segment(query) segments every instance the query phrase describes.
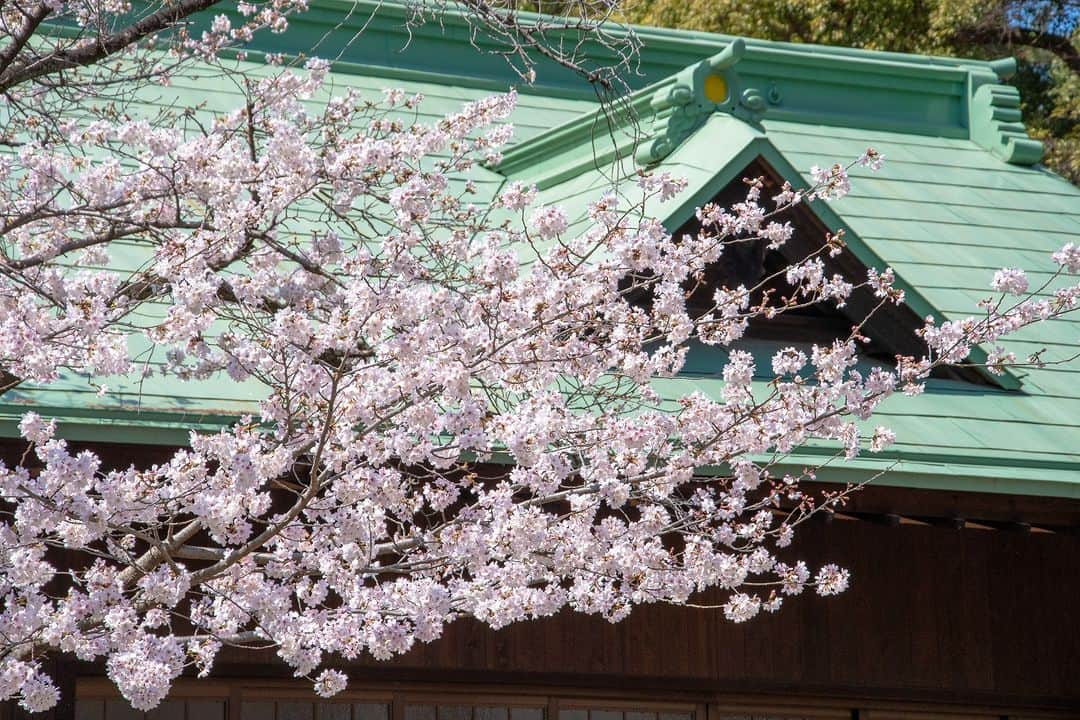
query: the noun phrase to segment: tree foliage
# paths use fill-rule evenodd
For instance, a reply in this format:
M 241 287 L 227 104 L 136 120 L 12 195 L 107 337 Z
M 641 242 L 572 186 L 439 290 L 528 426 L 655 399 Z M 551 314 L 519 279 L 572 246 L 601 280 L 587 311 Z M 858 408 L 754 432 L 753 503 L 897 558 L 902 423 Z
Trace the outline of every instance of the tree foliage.
M 1080 182 L 1080 4 L 1074 0 L 793 0 L 765 0 L 749 3 L 732 0 L 638 0 L 625 6 L 624 13 L 633 22 L 803 43 L 815 43 L 910 53 L 939 54 L 990 60 L 1013 54 L 1020 64 L 1013 82 L 1021 88 L 1024 117 L 1030 131 L 1048 146 L 1045 164 L 1075 183 Z

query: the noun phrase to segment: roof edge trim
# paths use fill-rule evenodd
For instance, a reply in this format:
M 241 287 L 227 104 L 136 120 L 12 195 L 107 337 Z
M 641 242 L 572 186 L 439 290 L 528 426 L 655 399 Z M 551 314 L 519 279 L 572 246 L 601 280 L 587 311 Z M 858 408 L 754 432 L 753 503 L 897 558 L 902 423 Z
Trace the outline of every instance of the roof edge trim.
M 599 128 L 604 138 L 614 146 L 606 155 L 610 155 L 623 145 L 632 145 L 639 141 L 632 137 L 636 132 L 620 140 L 620 132 L 632 127 L 636 119 L 647 113 L 652 96 L 676 83 L 673 76 L 627 95 L 614 107 L 601 106 L 539 134 L 528 140 L 515 144 L 503 152 L 501 160 L 492 169 L 508 177 L 515 177 L 536 169 L 539 162 L 558 157 L 583 144 L 591 144 Z M 595 165 L 599 158 L 594 154 L 578 154 L 555 172 L 530 173 L 530 179 L 543 188 Z
M 978 457 L 962 454 L 907 452 L 900 448 L 889 453 L 830 463 L 819 471 L 816 479 L 823 482 L 842 483 L 858 483 L 889 468 L 874 484 L 892 487 L 1080 499 L 1080 463 L 1034 459 L 1006 460 L 991 454 Z M 152 420 L 127 416 L 96 422 L 87 417 L 69 417 L 59 416 L 57 436 L 75 442 L 115 443 L 121 430 L 124 443 L 151 446 L 187 447 L 191 431 L 214 433 L 228 426 L 224 419 L 200 424 L 169 422 L 160 417 Z M 773 467 L 777 473 L 789 468 L 798 471 L 836 457 L 836 448 L 805 446 Z M 18 438 L 18 417 L 4 413 L 0 420 L 0 438 Z M 721 468 L 699 468 L 699 475 L 717 474 Z M 495 457 L 494 462 L 507 458 Z

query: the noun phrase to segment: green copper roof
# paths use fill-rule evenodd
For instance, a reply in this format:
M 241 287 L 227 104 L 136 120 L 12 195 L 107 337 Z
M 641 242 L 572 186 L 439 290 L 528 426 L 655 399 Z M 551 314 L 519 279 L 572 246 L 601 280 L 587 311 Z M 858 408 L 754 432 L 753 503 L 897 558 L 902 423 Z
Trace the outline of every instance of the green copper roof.
M 517 142 L 499 167 L 483 173 L 485 195 L 514 178 L 540 185 L 542 202 L 566 205 L 571 218 L 582 223 L 586 203 L 604 190 L 612 164 L 651 163 L 690 180 L 690 189 L 678 202 L 652 208 L 673 227 L 759 156 L 792 181 L 812 165 L 854 158 L 871 145 L 887 157 L 880 172 L 854 170 L 851 195 L 814 209 L 826 226 L 846 228 L 864 263 L 893 267 L 909 289 L 914 310 L 953 318 L 974 313 L 994 270 L 1007 265 L 1024 267 L 1036 282 L 1052 270 L 1049 254 L 1067 242 L 1080 243 L 1080 191 L 1036 164 L 1042 149 L 1026 136 L 1015 112 L 1015 94 L 1001 82 L 1012 64 L 920 57 L 747 40 L 741 49 L 727 36 L 639 28 L 643 44 L 641 77 L 629 78 L 638 91 L 630 98 L 649 136 L 635 145 L 629 133 L 616 131 L 614 142 L 582 81 L 549 68 L 536 88 L 524 88 L 514 118 Z M 1019 371 L 1000 388 L 934 379 L 923 396 L 888 400 L 878 421 L 895 429 L 898 440 L 889 459 L 898 465 L 880 482 L 902 486 L 1080 497 L 1080 373 L 1067 366 Z M 321 46 L 322 56 L 335 57 L 334 85 L 356 87 L 374 97 L 397 85 L 427 95 L 424 112 L 438 113 L 516 81 L 501 59 L 482 56 L 466 44 L 464 25 L 454 19 L 416 31 L 406 51 L 400 9 L 386 5 L 359 42 L 346 42 L 372 9 L 351 0 L 318 0 L 289 32 L 254 50 L 300 51 L 339 20 L 346 5 L 354 12 Z M 100 398 L 86 379 L 69 379 L 48 388 L 19 388 L 0 403 L 0 432 L 13 435 L 16 416 L 31 406 L 61 419 L 63 434 L 72 438 L 160 443 L 184 442 L 188 429 L 211 429 L 254 407 L 257 389 L 222 379 L 188 384 L 153 375 L 126 383 Z M 1080 344 L 1080 320 L 1066 320 L 1029 327 L 1008 344 L 1020 357 L 1046 347 L 1048 360 L 1072 355 Z M 697 357 L 681 378 L 657 381 L 657 387 L 670 398 L 696 389 L 716 395 L 721 356 Z M 195 94 L 225 108 L 230 102 L 227 82 L 178 81 L 176 92 Z M 861 459 L 830 468 L 822 478 L 860 480 L 881 467 L 881 460 Z M 729 97 L 705 97 L 698 66 L 702 63 L 724 75 Z M 809 447 L 788 460 L 797 466 L 818 462 L 830 449 Z M 666 114 L 689 109 L 685 124 L 670 123 Z M 738 60 L 728 66 L 708 59 L 725 52 Z M 674 91 L 682 83 L 691 95 Z

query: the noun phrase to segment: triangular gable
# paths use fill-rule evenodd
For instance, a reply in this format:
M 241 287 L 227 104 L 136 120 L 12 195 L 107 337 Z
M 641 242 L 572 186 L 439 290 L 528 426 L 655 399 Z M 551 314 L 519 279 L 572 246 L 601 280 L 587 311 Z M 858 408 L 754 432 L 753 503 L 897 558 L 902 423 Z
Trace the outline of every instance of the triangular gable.
M 777 186 L 787 180 L 796 190 L 809 188 L 803 176 L 769 140 L 765 133 L 729 116 L 715 115 L 656 167 L 687 178 L 689 185 L 676 204 L 656 204 L 648 210 L 662 219 L 669 230 L 675 231 L 693 219 L 696 208 L 721 196 L 726 188 L 746 177 L 764 175 Z M 865 278 L 867 269 L 885 270 L 888 266 L 858 235 L 828 203 L 819 200 L 809 204 L 806 216 L 817 221 L 818 227 L 795 235 L 791 246 L 804 258 L 811 243 L 823 242 L 826 232 L 843 231 L 847 249 L 831 264 L 853 283 Z M 869 326 L 869 333 L 900 354 L 916 354 L 926 348 L 912 333 L 928 316 L 940 321 L 946 317 L 903 277 L 897 274 L 895 285 L 905 291 L 905 303 L 900 306 L 888 306 L 879 312 L 878 319 Z M 1018 389 L 1021 381 L 1008 371 L 1000 376 L 978 369 L 960 372 L 965 376 L 1006 389 Z M 848 312 L 852 319 L 864 316 L 877 301 L 867 297 L 853 297 L 849 302 Z M 969 357 L 974 364 L 986 362 L 987 352 L 977 346 Z M 717 154 L 713 149 L 727 148 Z M 727 162 L 714 164 L 715 159 Z
M 778 185 L 784 181 L 801 190 L 809 187 L 802 174 L 774 146 L 763 129 L 734 116 L 718 112 L 704 117 L 701 124 L 676 146 L 669 148 L 660 161 L 649 164 L 651 170 L 668 172 L 687 181 L 687 189 L 670 201 L 649 200 L 645 212 L 662 220 L 673 233 L 694 219 L 696 208 L 719 197 L 733 183 L 737 184 L 745 177 L 764 175 Z M 520 167 L 515 178 L 543 181 L 539 203 L 562 205 L 570 218 L 570 233 L 587 228 L 586 206 L 608 187 L 612 173 L 623 172 L 637 165 L 629 150 L 636 146 L 639 160 L 649 141 L 632 146 L 620 143 L 616 134 L 602 150 L 582 158 L 579 144 L 575 172 L 562 171 L 551 175 L 552 165 L 529 172 Z M 905 304 L 879 309 L 866 332 L 894 354 L 920 355 L 926 347 L 913 333 L 929 315 L 939 321 L 945 318 L 910 282 L 898 275 L 896 285 L 905 291 Z M 843 231 L 847 249 L 831 263 L 832 269 L 857 284 L 871 267 L 881 272 L 888 267 L 828 203 L 817 201 L 808 206 L 813 225 L 797 233 L 791 247 L 800 246 L 799 251 L 807 250 L 807 243 L 822 243 L 827 232 Z M 1019 389 L 1020 383 L 1014 374 L 993 375 L 982 369 L 957 369 L 949 375 L 1006 389 Z M 852 297 L 845 312 L 852 322 L 862 318 L 878 302 L 868 295 Z M 976 347 L 969 358 L 976 364 L 984 363 L 988 353 Z M 590 140 L 589 145 L 602 147 L 602 140 Z
M 539 202 L 563 206 L 571 222 L 568 233 L 585 229 L 587 203 L 610 188 L 612 178 L 624 178 L 643 167 L 663 169 L 689 181 L 689 189 L 671 204 L 652 203 L 646 210 L 651 216 L 663 218 L 670 231 L 678 228 L 692 216 L 695 208 L 710 200 L 756 160 L 766 164 L 778 178 L 805 189 L 804 177 L 769 140 L 760 120 L 765 116 L 810 118 L 815 115 L 792 109 L 805 104 L 808 98 L 757 58 L 760 49 L 733 38 L 721 52 L 634 93 L 603 104 L 595 110 L 510 149 L 496 170 L 509 180 L 536 185 L 541 191 Z M 948 83 L 934 91 L 960 103 L 946 112 L 926 99 L 955 125 L 919 129 L 925 134 L 946 133 L 949 137 L 963 136 L 1007 162 L 1023 166 L 1037 161 L 1042 147 L 1027 137 L 1015 114 L 1015 93 L 999 83 L 1009 67 L 971 67 L 946 73 Z M 847 276 L 856 279 L 868 268 L 883 269 L 888 265 L 862 240 L 829 204 L 816 202 L 813 215 L 826 231 L 844 230 L 849 254 L 861 271 Z M 927 315 L 939 320 L 945 317 L 913 285 L 898 276 L 898 286 L 905 290 L 907 303 L 899 327 L 918 327 Z M 1013 390 L 1021 385 L 1013 373 L 995 376 L 981 370 L 975 372 L 982 381 Z M 889 66 L 860 67 L 866 72 L 905 73 L 913 70 Z M 969 358 L 976 364 L 985 362 L 988 353 L 976 347 Z

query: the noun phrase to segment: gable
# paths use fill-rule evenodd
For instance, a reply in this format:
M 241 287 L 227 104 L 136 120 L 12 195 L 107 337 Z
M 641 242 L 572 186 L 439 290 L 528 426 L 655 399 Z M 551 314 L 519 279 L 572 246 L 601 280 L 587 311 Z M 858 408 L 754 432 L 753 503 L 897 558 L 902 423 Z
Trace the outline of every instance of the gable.
M 856 287 L 842 308 L 826 302 L 773 319 L 752 321 L 747 331 L 747 338 L 791 343 L 826 344 L 849 335 L 854 325 L 858 324 L 866 340 L 859 353 L 880 363 L 892 364 L 897 356 L 918 357 L 926 353 L 926 346 L 916 333 L 924 324 L 924 318 L 913 310 L 909 302 L 901 304 L 883 303 L 867 287 Z M 778 222 L 790 222 L 795 230 L 791 239 L 775 250 L 768 250 L 763 243 L 733 245 L 712 271 L 711 286 L 746 284 L 750 288 L 768 276 L 773 279 L 766 285 L 778 302 L 792 290 L 781 275 L 784 269 L 816 254 L 821 258 L 828 276 L 839 275 L 856 285 L 865 279 L 869 268 L 882 269 L 878 259 L 863 253 L 853 251 L 849 243 L 836 255 L 821 252 L 827 236 L 839 229 L 825 224 L 814 209 L 821 203 L 800 204 L 775 217 Z M 729 207 L 746 199 L 746 178 L 762 180 L 762 197 L 769 198 L 778 193 L 785 181 L 798 187 L 802 179 L 785 177 L 759 155 L 710 199 L 720 207 Z M 978 368 L 964 367 L 942 367 L 935 371 L 933 377 L 957 380 L 978 385 L 1016 389 L 1017 382 L 1014 376 L 996 376 Z M 691 217 L 674 231 L 674 235 L 696 234 L 701 227 L 696 217 Z M 861 242 L 845 233 L 845 240 L 861 246 Z M 758 302 L 760 292 L 750 303 Z
M 686 139 L 650 167 L 687 180 L 687 189 L 671 201 L 650 200 L 646 205 L 646 214 L 661 219 L 671 233 L 697 232 L 695 209 L 713 200 L 723 208 L 745 199 L 744 177 L 762 177 L 776 189 L 786 180 L 796 188 L 809 188 L 809 182 L 776 147 L 765 131 L 728 114 L 716 113 L 707 117 Z M 875 310 L 880 303 L 868 290 L 857 290 L 838 316 L 846 319 L 848 327 L 874 313 L 867 326 L 868 334 L 879 341 L 883 357 L 902 355 L 920 357 L 927 351 L 924 343 L 914 334 L 927 317 L 946 318 L 900 272 L 895 285 L 905 291 L 905 304 L 898 306 L 888 304 Z M 881 272 L 890 267 L 825 201 L 815 201 L 811 206 L 802 205 L 793 211 L 797 226 L 802 226 L 785 248 L 787 263 L 801 260 L 819 247 L 827 233 L 844 232 L 846 247 L 837 258 L 826 258 L 830 274 L 837 273 L 856 284 L 866 277 L 868 267 Z M 612 172 L 626 172 L 631 159 L 617 157 L 635 147 L 631 145 L 619 146 L 617 138 L 609 141 L 608 154 L 598 153 L 593 157 L 608 159 L 602 163 L 564 179 L 540 169 L 535 175 L 524 173 L 511 177 L 547 181 L 537 202 L 563 206 L 570 220 L 569 234 L 583 231 L 588 223 L 587 206 L 605 187 Z M 1011 372 L 997 377 L 981 369 L 957 368 L 941 371 L 940 376 L 1009 389 L 1018 389 L 1019 381 Z M 648 141 L 637 146 L 637 160 L 651 158 Z M 971 357 L 973 364 L 985 361 L 986 351 L 976 348 Z M 775 193 L 763 192 L 765 198 Z M 713 270 L 720 273 L 722 264 Z

